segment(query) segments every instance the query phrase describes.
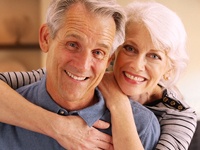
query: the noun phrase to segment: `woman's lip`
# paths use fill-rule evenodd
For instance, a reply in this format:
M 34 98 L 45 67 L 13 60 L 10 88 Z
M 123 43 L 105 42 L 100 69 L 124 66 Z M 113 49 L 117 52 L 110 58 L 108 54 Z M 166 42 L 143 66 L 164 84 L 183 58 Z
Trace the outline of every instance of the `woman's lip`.
M 138 75 L 134 75 L 125 71 L 122 73 L 126 76 L 125 77 L 133 81 L 138 82 L 142 82 L 146 80 L 147 79 Z

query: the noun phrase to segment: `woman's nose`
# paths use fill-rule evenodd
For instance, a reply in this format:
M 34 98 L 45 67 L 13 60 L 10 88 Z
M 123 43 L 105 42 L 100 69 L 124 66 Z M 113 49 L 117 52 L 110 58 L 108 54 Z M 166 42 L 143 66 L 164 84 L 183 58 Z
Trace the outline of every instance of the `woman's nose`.
M 136 56 L 138 57 L 133 58 L 134 60 L 131 65 L 132 68 L 137 72 L 144 71 L 145 69 L 146 62 L 145 58 L 141 56 Z

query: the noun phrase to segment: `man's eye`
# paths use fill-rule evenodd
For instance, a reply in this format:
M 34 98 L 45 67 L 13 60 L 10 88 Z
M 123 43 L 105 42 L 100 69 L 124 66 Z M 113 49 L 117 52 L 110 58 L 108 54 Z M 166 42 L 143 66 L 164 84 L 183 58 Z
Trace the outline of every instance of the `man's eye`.
M 101 60 L 105 57 L 105 52 L 104 52 L 100 50 L 94 50 L 93 53 L 94 57 Z
M 72 47 L 76 47 L 76 44 L 74 43 L 70 43 L 68 44 Z
M 74 42 L 69 42 L 65 44 L 67 45 L 66 46 L 67 50 L 69 50 L 73 51 L 78 49 L 78 44 Z

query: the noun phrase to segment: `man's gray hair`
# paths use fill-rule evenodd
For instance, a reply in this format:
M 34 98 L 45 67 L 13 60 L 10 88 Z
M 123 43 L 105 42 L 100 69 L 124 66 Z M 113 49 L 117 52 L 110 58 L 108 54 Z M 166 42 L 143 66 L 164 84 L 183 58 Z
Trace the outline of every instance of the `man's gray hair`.
M 112 17 L 113 18 L 116 25 L 116 33 L 112 49 L 111 54 L 115 51 L 120 44 L 124 41 L 124 37 L 125 21 L 126 18 L 125 15 L 123 8 L 118 4 L 117 4 L 115 0 L 52 0 L 47 11 L 46 22 L 50 30 L 51 37 L 53 38 L 57 35 L 56 34 L 61 27 L 65 20 L 65 15 L 66 11 L 70 8 L 70 6 L 76 3 L 81 3 L 87 8 L 89 12 L 102 16 L 108 17 Z

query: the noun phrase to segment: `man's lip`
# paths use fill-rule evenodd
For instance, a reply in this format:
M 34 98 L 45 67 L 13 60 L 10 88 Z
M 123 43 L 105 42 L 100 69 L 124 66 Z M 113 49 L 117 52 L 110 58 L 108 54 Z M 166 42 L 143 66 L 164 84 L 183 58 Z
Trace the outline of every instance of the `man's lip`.
M 84 81 L 88 79 L 88 77 L 80 76 L 75 75 L 70 72 L 69 72 L 65 70 L 65 73 L 71 78 L 78 81 Z

